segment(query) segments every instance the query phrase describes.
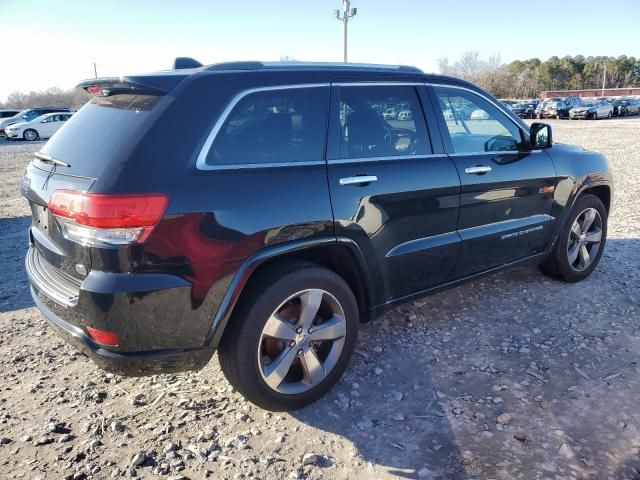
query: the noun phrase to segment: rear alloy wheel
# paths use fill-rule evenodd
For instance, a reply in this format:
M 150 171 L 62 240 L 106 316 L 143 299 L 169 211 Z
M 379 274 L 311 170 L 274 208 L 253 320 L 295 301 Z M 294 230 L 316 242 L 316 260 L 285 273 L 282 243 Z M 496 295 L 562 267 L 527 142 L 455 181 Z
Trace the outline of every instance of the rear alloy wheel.
M 305 392 L 320 384 L 334 368 L 344 347 L 344 339 L 346 332 L 346 324 L 345 315 L 341 305 L 329 292 L 321 289 L 307 289 L 296 293 L 285 300 L 269 317 L 263 328 L 258 345 L 259 368 L 263 381 L 274 390 L 283 394 L 293 394 Z M 325 318 L 318 317 L 321 309 Z
M 567 222 L 560 233 L 550 257 L 541 266 L 542 271 L 547 275 L 570 282 L 576 282 L 582 280 L 590 275 L 597 265 L 602 255 L 606 240 L 607 226 L 607 215 L 605 207 L 598 197 L 590 194 L 586 194 L 578 199 L 573 207 Z
M 39 136 L 36 130 L 32 129 L 26 129 L 23 134 L 23 138 L 28 141 L 33 141 L 38 140 Z
M 340 377 L 347 366 L 357 341 L 358 321 L 358 308 L 354 295 L 344 280 L 332 271 L 303 263 L 304 267 L 294 271 L 277 269 L 253 283 L 252 291 L 242 300 L 242 305 L 232 318 L 219 348 L 219 358 L 222 369 L 230 383 L 250 401 L 263 408 L 276 411 L 297 409 L 316 400 L 326 393 Z

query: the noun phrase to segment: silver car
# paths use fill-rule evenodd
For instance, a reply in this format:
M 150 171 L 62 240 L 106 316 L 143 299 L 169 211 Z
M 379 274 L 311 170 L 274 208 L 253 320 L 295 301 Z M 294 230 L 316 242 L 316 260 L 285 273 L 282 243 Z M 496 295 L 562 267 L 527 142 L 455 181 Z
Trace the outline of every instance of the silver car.
M 596 120 L 600 118 L 611 118 L 613 115 L 613 106 L 608 102 L 603 100 L 599 100 L 595 104 L 578 106 L 571 109 L 568 116 L 572 119 L 591 119 Z

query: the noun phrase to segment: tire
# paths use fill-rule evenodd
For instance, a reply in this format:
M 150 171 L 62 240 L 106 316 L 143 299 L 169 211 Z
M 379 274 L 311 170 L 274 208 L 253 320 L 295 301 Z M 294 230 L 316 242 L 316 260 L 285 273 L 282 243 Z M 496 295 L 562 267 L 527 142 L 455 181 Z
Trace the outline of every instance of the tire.
M 610 110 L 607 115 L 607 119 L 611 119 L 612 117 L 612 113 Z
M 593 121 L 594 120 L 598 120 L 598 116 L 597 112 L 594 112 L 592 116 Z
M 605 206 L 599 198 L 591 194 L 584 194 L 575 203 L 566 221 L 559 234 L 555 245 L 550 255 L 540 266 L 543 273 L 551 277 L 571 283 L 580 281 L 588 277 L 596 267 L 600 260 L 606 243 L 607 229 L 607 214 Z M 592 212 L 596 213 L 585 232 L 582 227 L 587 223 L 583 220 Z M 585 257 L 581 248 L 587 249 L 588 264 L 583 261 Z M 599 240 L 594 242 L 598 237 L 597 232 L 599 228 Z
M 38 139 L 39 135 L 37 131 L 33 129 L 28 129 L 23 132 L 23 136 L 24 140 L 30 141 L 34 141 Z
M 251 402 L 262 408 L 273 411 L 286 411 L 298 409 L 319 399 L 336 383 L 348 365 L 357 342 L 359 318 L 358 307 L 354 294 L 342 278 L 330 270 L 307 263 L 295 263 L 273 269 L 256 278 L 240 300 L 239 307 L 230 320 L 218 350 L 219 360 L 223 373 L 235 389 Z M 313 342 L 314 336 L 329 330 L 320 328 L 325 322 L 336 322 L 339 331 L 337 339 Z M 307 319 L 315 320 L 311 323 L 305 319 L 303 306 L 316 303 L 320 298 L 320 307 L 315 315 L 306 315 Z M 275 362 L 283 368 L 271 367 Z M 264 332 L 282 336 L 275 337 Z M 344 325 L 339 321 L 344 318 Z

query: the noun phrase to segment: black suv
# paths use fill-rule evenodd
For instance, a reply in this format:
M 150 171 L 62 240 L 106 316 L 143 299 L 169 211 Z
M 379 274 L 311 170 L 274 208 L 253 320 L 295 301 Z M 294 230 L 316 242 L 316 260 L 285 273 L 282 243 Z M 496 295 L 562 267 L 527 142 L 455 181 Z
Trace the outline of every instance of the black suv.
M 202 368 L 217 349 L 222 369 L 233 386 L 256 404 L 272 410 L 293 409 L 312 402 L 332 387 L 345 369 L 356 344 L 359 323 L 369 321 L 393 305 L 515 265 L 537 262 L 548 275 L 573 283 L 588 277 L 597 265 L 604 249 L 613 182 L 604 155 L 568 145 L 553 145 L 550 126 L 536 123 L 529 127 L 486 92 L 463 80 L 426 74 L 414 68 L 360 65 L 244 62 L 207 66 L 181 61 L 192 67 L 144 75 L 86 81 L 80 85 L 95 96 L 46 144 L 29 165 L 21 188 L 33 211 L 26 266 L 36 304 L 58 330 L 105 369 L 133 376 Z M 398 108 L 398 116 L 384 119 L 387 108 Z

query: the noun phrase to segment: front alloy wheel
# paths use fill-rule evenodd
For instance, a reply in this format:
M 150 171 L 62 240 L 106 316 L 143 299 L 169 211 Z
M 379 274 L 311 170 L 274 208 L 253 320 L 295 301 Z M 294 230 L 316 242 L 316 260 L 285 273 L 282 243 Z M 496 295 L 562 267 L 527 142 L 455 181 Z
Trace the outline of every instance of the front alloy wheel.
M 581 212 L 575 220 L 570 230 L 567 249 L 568 261 L 572 268 L 578 272 L 583 271 L 588 268 L 596 257 L 599 250 L 602 238 L 602 219 L 596 208 L 588 208 Z
M 567 217 L 549 256 L 541 265 L 541 269 L 546 275 L 569 282 L 576 282 L 585 279 L 593 272 L 600 260 L 606 243 L 607 225 L 607 211 L 600 198 L 591 194 L 583 194 L 575 203 Z
M 31 129 L 27 129 L 23 134 L 24 139 L 28 141 L 34 141 L 38 139 L 38 134 L 36 130 Z

